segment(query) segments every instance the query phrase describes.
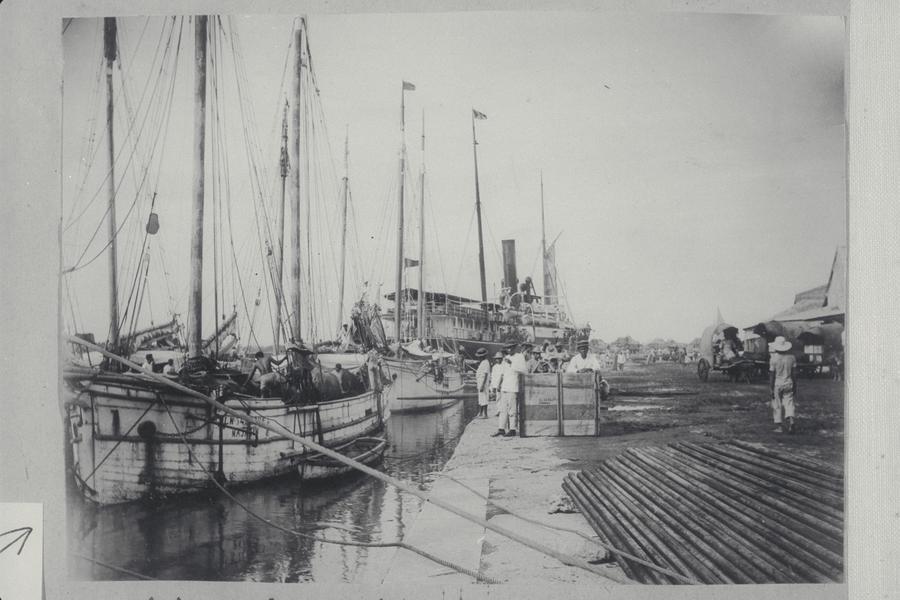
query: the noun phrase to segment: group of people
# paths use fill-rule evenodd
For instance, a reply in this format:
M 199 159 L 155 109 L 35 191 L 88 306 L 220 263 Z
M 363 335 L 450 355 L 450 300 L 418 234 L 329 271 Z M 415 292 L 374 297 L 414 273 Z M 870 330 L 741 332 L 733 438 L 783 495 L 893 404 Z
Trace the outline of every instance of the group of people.
M 475 355 L 480 361 L 476 373 L 476 384 L 478 392 L 479 416 L 487 419 L 489 402 L 495 401 L 498 420 L 497 430 L 491 437 L 512 437 L 516 435 L 516 424 L 518 420 L 518 409 L 517 396 L 519 392 L 520 374 L 538 372 L 539 361 L 536 357 L 533 343 L 511 343 L 489 359 L 486 348 L 480 348 Z M 589 352 L 589 344 L 586 339 L 577 343 L 578 353 L 566 362 L 565 373 L 573 373 L 600 372 L 601 367 L 595 355 Z M 548 364 L 559 361 L 559 356 L 551 356 Z
M 312 350 L 306 344 L 287 344 L 285 355 L 279 359 L 260 351 L 256 353 L 254 363 L 242 386 L 246 389 L 252 381 L 258 387 L 260 397 L 268 396 L 275 390 L 280 390 L 288 404 L 307 404 L 361 394 L 369 388 L 370 380 L 369 371 L 372 355 L 368 356 L 365 364 L 356 373 L 344 368 L 340 363 L 336 363 L 333 370 L 323 371 Z M 285 364 L 283 374 L 273 367 Z M 380 382 L 376 380 L 373 384 L 377 387 Z
M 647 352 L 646 361 L 647 364 L 654 364 L 661 361 L 665 361 L 687 365 L 696 360 L 696 352 L 688 352 L 684 347 L 678 347 L 673 350 L 665 348 L 658 349 L 653 347 Z
M 148 353 L 145 357 L 145 359 L 141 366 L 145 370 L 155 373 L 161 373 L 168 377 L 175 377 L 178 375 L 178 371 L 174 365 L 174 359 L 169 359 L 163 363 L 156 363 L 156 362 L 152 354 Z

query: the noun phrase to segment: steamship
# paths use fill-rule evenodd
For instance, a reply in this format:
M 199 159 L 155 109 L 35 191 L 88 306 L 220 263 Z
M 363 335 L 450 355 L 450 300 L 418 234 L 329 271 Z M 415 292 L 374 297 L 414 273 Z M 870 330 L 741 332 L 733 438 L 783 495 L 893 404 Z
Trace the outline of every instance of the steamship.
M 484 347 L 492 354 L 512 342 L 530 342 L 540 347 L 545 341 L 553 344 L 560 343 L 569 346 L 577 336 L 587 337 L 587 327 L 579 327 L 570 317 L 555 295 L 536 295 L 531 276 L 520 283 L 517 278 L 515 240 L 504 240 L 502 244 L 504 273 L 500 296 L 492 301 L 485 302 L 457 295 L 428 291 L 423 292 L 424 300 L 420 305 L 418 289 L 406 288 L 402 290 L 401 328 L 399 338 L 394 330 L 396 321 L 392 309 L 388 309 L 384 322 L 386 335 L 392 339 L 406 340 L 411 354 L 428 349 L 435 352 L 460 353 L 471 360 L 479 348 Z M 549 257 L 545 254 L 545 288 L 549 292 L 556 289 L 555 262 L 551 251 Z M 424 324 L 424 337 L 419 337 L 419 306 L 423 306 Z M 385 297 L 396 305 L 396 293 L 389 293 Z

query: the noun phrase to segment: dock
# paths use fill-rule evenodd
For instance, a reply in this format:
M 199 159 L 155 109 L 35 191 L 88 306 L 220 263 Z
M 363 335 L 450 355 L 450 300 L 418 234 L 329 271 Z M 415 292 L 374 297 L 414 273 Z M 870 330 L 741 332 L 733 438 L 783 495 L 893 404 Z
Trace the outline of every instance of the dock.
M 824 464 L 836 474 L 842 473 L 843 390 L 839 382 L 819 379 L 804 382 L 809 400 L 804 404 L 800 428 L 791 436 L 773 430 L 766 383 L 699 382 L 692 370 L 668 364 L 609 374 L 614 394 L 607 411 L 600 416 L 600 437 L 490 437 L 496 430 L 495 404 L 489 405 L 489 419 L 476 418 L 468 424 L 452 456 L 433 484 L 431 493 L 491 522 L 563 553 L 588 561 L 609 574 L 608 578 L 579 568 L 566 566 L 556 559 L 426 503 L 404 537 L 406 541 L 490 581 L 521 589 L 542 589 L 545 585 L 572 584 L 567 590 L 622 590 L 621 581 L 638 586 L 648 581 L 636 581 L 595 542 L 597 531 L 580 512 L 557 512 L 555 508 L 568 499 L 562 483 L 639 452 L 669 452 L 668 448 L 691 448 L 723 443 L 750 444 L 763 450 L 789 456 L 800 465 L 810 461 Z M 400 549 L 392 559 L 382 582 L 387 585 L 467 586 L 475 583 L 475 578 Z M 825 597 L 840 597 L 846 584 L 833 583 L 814 588 Z M 837 563 L 828 580 L 842 581 L 841 567 Z M 800 580 L 810 583 L 824 580 L 813 575 L 803 575 Z M 582 535 L 554 530 L 546 525 L 578 531 Z
M 551 438 L 490 437 L 497 427 L 491 404 L 491 418 L 473 420 L 467 427 L 454 452 L 430 492 L 496 524 L 510 529 L 562 552 L 590 561 L 606 559 L 606 553 L 601 547 L 573 533 L 562 532 L 525 521 L 490 504 L 488 499 L 526 518 L 557 527 L 578 530 L 589 536 L 596 535 L 580 513 L 549 513 L 564 494 L 561 487 L 565 476 L 578 468 L 560 449 L 560 440 Z M 619 585 L 614 581 L 561 563 L 556 560 L 427 503 L 404 538 L 409 543 L 473 571 L 486 578 L 506 583 L 546 585 L 552 583 Z M 473 577 L 435 563 L 408 551 L 398 550 L 383 580 L 384 584 L 465 585 L 473 583 Z M 567 438 L 562 447 L 596 447 L 598 438 Z M 625 577 L 617 565 L 607 564 L 612 577 Z

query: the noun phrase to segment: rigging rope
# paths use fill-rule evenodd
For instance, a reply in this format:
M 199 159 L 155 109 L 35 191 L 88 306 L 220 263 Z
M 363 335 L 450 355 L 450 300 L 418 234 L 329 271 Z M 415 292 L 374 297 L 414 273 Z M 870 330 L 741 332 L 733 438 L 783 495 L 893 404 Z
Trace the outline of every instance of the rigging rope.
M 64 234 L 76 222 L 81 218 L 106 187 L 106 183 L 111 176 L 114 168 L 110 167 L 101 181 L 96 191 L 82 211 L 75 217 L 67 222 L 63 228 Z M 159 83 L 162 73 L 162 62 L 156 78 L 148 77 L 145 83 L 138 106 L 137 111 L 140 112 L 152 82 L 153 88 L 150 97 L 155 96 L 155 90 Z M 114 157 L 114 165 L 118 164 L 124 150 L 125 143 L 131 136 L 138 121 L 134 120 L 130 123 L 127 131 L 123 139 L 123 143 Z M 165 28 L 162 28 L 160 35 L 149 70 L 153 71 L 159 57 L 159 53 L 165 34 Z M 136 139 L 130 156 L 133 157 L 137 142 L 141 138 L 149 111 L 145 111 L 145 119 L 138 127 Z M 101 227 L 109 210 L 108 207 L 100 223 Z M 130 157 L 125 167 L 126 172 L 131 161 Z M 121 51 L 119 54 L 117 61 L 121 61 Z M 119 184 L 124 180 L 124 172 Z M 115 192 L 118 193 L 118 185 Z M 109 125 L 107 124 L 106 131 Z
M 121 219 L 114 234 L 97 254 L 86 263 L 81 263 L 102 227 L 110 211 L 109 205 L 105 210 L 98 225 L 78 259 L 75 261 L 75 265 L 64 270 L 67 273 L 79 270 L 87 266 L 100 257 L 118 236 L 125 225 L 129 222 L 128 218 L 134 210 L 140 197 L 140 187 L 126 214 L 124 219 Z M 117 197 L 137 150 L 139 142 L 145 130 L 145 126 L 150 114 L 149 108 L 145 113 L 123 171 L 124 171 L 114 191 L 114 197 Z M 164 71 L 164 58 L 160 65 L 160 68 L 155 80 L 151 99 L 155 96 Z M 151 157 L 155 152 L 161 136 L 161 131 L 157 129 L 151 145 Z M 142 187 L 147 178 L 149 171 L 149 164 L 143 170 L 140 186 Z M 166 45 L 165 55 L 168 55 L 171 43 L 172 30 Z M 108 173 L 104 181 L 110 177 Z
M 468 243 L 472 232 L 476 215 L 475 210 L 473 210 L 470 220 L 466 235 L 465 240 L 462 245 L 462 249 L 468 247 Z M 464 260 L 461 260 L 459 266 L 453 286 L 454 291 L 458 289 L 459 281 L 465 262 Z

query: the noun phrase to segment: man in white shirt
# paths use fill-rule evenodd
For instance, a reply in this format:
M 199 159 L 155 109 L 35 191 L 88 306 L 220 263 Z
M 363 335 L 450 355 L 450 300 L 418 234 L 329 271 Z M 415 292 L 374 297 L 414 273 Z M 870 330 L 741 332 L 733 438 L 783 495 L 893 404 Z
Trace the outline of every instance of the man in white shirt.
M 154 372 L 155 368 L 155 362 L 152 354 L 148 354 L 145 356 L 145 360 L 141 366 L 145 370 L 150 372 Z
M 503 357 L 500 363 L 500 375 L 496 383 L 498 390 L 497 398 L 498 398 L 497 408 L 498 424 L 498 430 L 491 437 L 496 437 L 505 435 L 508 421 L 507 396 L 503 393 L 504 381 L 514 376 L 509 374 L 511 357 L 516 352 L 517 344 L 513 343 L 503 347 Z
M 580 340 L 577 344 L 578 353 L 569 361 L 566 371 L 568 373 L 599 372 L 601 368 L 599 362 L 594 354 L 589 352 L 589 344 L 588 340 Z
M 527 373 L 527 366 L 525 351 L 531 349 L 531 344 L 522 344 L 521 346 L 511 345 L 511 353 L 504 361 L 504 369 L 502 373 L 500 390 L 501 400 L 500 413 L 498 423 L 498 431 L 492 436 L 496 437 L 501 435 L 512 437 L 516 435 L 516 425 L 518 417 L 518 407 L 517 398 L 519 390 L 519 375 Z
M 489 389 L 491 366 L 487 357 L 488 353 L 487 349 L 482 347 L 478 349 L 475 355 L 480 361 L 476 373 L 476 384 L 478 393 L 479 417 L 484 418 L 488 418 L 487 412 L 489 393 Z
M 497 401 L 499 398 L 499 390 L 502 372 L 503 370 L 503 363 L 504 355 L 502 351 L 497 351 L 493 357 L 490 378 L 490 401 Z

